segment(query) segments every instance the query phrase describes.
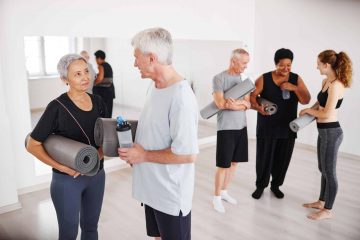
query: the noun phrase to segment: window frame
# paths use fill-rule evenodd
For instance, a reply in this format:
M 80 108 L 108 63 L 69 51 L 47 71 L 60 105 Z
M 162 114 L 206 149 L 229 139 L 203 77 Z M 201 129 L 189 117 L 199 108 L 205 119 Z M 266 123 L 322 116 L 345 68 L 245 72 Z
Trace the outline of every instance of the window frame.
M 45 37 L 48 37 L 46 36 L 37 36 L 40 38 L 39 41 L 40 47 L 39 45 L 40 53 L 40 65 L 39 72 L 34 74 L 30 74 L 28 75 L 28 79 L 32 79 L 51 78 L 58 78 L 60 74 L 56 73 L 50 73 L 46 72 L 46 63 L 47 65 L 45 58 L 46 55 L 45 50 Z M 67 37 L 69 42 L 69 46 L 68 53 L 72 52 L 76 53 L 78 49 L 78 42 L 76 37 L 60 36 L 53 36 L 56 37 Z M 26 44 L 24 41 L 24 45 Z

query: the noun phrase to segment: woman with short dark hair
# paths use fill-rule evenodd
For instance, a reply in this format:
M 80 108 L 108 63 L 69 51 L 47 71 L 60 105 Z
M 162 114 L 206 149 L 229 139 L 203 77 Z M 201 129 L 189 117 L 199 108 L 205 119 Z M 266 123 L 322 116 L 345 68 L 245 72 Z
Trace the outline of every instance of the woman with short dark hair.
M 310 95 L 301 77 L 297 74 L 291 72 L 291 68 L 294 55 L 292 51 L 288 49 L 283 48 L 276 51 L 274 58 L 275 64 L 275 70 L 261 75 L 255 82 L 256 87 L 255 91 L 251 94 L 251 98 L 252 107 L 258 111 L 257 124 L 256 165 L 256 189 L 251 196 L 256 199 L 260 198 L 264 190 L 268 185 L 270 180 L 270 176 L 272 177 L 271 186 L 271 190 L 277 198 L 283 198 L 285 194 L 278 188 L 283 184 L 293 151 L 296 137 L 296 133 L 292 132 L 289 127 L 289 123 L 297 117 L 297 111 L 298 103 L 307 104 L 310 100 Z M 264 98 L 277 105 L 277 112 L 272 116 L 264 110 L 264 106 L 259 105 L 256 99 L 258 97 Z

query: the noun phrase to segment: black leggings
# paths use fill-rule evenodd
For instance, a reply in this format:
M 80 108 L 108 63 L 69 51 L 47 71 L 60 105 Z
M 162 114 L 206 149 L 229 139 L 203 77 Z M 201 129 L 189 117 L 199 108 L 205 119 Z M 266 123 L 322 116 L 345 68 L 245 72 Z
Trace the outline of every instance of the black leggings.
M 325 201 L 325 209 L 332 209 L 335 199 L 337 193 L 338 185 L 336 173 L 336 169 L 337 155 L 339 147 L 343 139 L 343 132 L 341 127 L 331 128 L 318 128 L 318 132 L 319 132 L 317 144 L 318 167 L 322 175 L 321 180 L 321 187 L 319 200 Z

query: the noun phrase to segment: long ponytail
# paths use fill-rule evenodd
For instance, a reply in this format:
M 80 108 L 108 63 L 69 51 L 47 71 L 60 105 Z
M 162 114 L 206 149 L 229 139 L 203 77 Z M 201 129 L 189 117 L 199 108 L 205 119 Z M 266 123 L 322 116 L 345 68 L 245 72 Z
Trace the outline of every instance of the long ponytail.
M 349 57 L 346 53 L 341 51 L 342 52 L 336 53 L 335 51 L 331 50 L 325 50 L 318 55 L 319 60 L 323 63 L 327 63 L 331 65 L 332 68 L 335 72 L 337 78 L 343 83 L 345 87 L 350 87 L 352 80 L 352 63 Z

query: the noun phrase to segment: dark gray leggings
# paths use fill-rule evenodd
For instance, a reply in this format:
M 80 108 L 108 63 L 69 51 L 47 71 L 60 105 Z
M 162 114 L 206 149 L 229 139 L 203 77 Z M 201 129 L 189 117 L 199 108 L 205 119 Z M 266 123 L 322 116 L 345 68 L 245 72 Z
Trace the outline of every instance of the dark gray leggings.
M 343 139 L 343 132 L 340 126 L 335 128 L 318 128 L 318 132 L 319 132 L 317 144 L 318 166 L 320 171 L 322 175 L 321 180 L 321 187 L 319 200 L 325 201 L 325 209 L 332 209 L 335 199 L 337 193 L 338 185 L 336 173 L 336 166 L 338 150 L 341 143 Z
M 82 240 L 98 240 L 98 235 L 97 228 L 103 199 L 105 182 L 105 174 L 103 169 L 98 172 L 98 174 L 92 177 L 86 176 L 79 176 L 75 179 L 71 176 L 53 172 L 53 175 L 50 190 L 52 199 L 57 215 L 59 230 L 59 240 L 75 240 L 78 234 L 79 220 L 80 217 L 81 237 Z

